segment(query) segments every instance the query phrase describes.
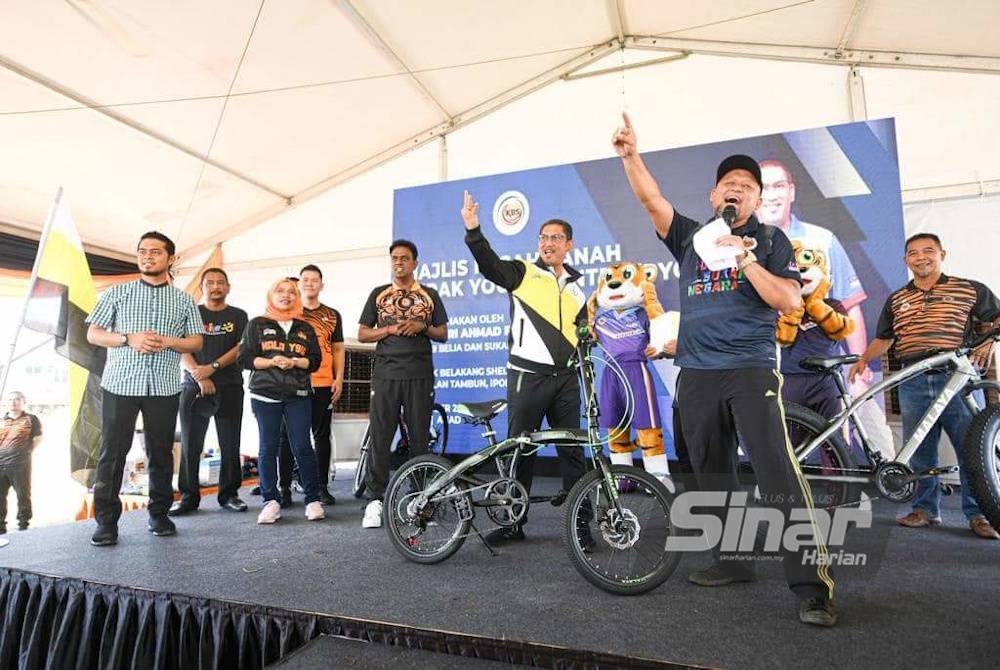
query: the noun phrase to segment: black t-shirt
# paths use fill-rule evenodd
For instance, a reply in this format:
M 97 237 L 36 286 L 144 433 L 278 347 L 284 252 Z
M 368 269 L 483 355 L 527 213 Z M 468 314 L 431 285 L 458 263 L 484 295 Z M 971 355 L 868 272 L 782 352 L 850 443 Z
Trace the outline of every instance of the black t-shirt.
M 439 326 L 447 323 L 447 315 L 437 290 L 414 283 L 410 288 L 403 289 L 390 284 L 379 286 L 372 291 L 366 303 L 360 318 L 360 324 L 370 328 L 383 327 L 408 320 L 422 321 L 430 326 Z M 388 336 L 377 343 L 373 378 L 386 379 L 433 379 L 433 367 L 431 341 L 425 332 L 412 337 L 393 335 Z
M 198 365 L 209 365 L 239 343 L 248 322 L 248 316 L 244 310 L 231 306 L 218 311 L 211 310 L 200 304 L 198 308 L 204 325 L 202 350 L 193 355 Z M 240 368 L 235 362 L 215 371 L 211 378 L 214 385 L 242 385 L 243 380 Z M 183 379 L 184 384 L 196 385 L 196 382 L 185 369 Z
M 675 364 L 682 369 L 725 370 L 753 367 L 775 368 L 777 364 L 775 333 L 777 312 L 763 300 L 741 270 L 734 268 L 721 271 L 710 271 L 694 250 L 692 235 L 699 227 L 699 223 L 675 212 L 667 237 L 661 239 L 679 263 L 680 324 Z M 764 226 L 752 215 L 742 227 L 732 229 L 732 234 L 756 239 L 758 243 L 754 253 L 762 267 L 778 277 L 800 280 L 799 273 L 789 239 L 780 229 Z

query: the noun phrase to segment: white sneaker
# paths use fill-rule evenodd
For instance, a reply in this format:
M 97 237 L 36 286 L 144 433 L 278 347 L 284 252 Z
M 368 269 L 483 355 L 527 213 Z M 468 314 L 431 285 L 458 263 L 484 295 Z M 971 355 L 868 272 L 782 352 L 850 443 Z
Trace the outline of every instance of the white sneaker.
M 379 528 L 382 524 L 382 500 L 373 500 L 367 504 L 362 523 L 362 528 Z
M 321 503 L 317 501 L 307 503 L 305 510 L 305 515 L 308 520 L 313 521 L 325 519 L 325 513 Z
M 271 500 L 266 502 L 257 519 L 257 524 L 272 524 L 281 518 L 280 506 L 279 501 Z

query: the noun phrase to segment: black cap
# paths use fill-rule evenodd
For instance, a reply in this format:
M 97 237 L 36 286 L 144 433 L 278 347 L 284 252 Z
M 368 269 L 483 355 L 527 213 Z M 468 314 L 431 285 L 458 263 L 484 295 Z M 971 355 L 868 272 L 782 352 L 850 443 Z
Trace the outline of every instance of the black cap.
M 218 412 L 221 406 L 221 400 L 218 393 L 208 395 L 200 395 L 196 397 L 193 406 L 193 410 L 197 415 L 207 419 L 215 416 Z
M 726 158 L 718 165 L 716 183 L 718 184 L 726 174 L 734 170 L 742 169 L 748 171 L 754 178 L 761 190 L 763 189 L 762 179 L 760 167 L 756 160 L 747 155 L 737 154 Z

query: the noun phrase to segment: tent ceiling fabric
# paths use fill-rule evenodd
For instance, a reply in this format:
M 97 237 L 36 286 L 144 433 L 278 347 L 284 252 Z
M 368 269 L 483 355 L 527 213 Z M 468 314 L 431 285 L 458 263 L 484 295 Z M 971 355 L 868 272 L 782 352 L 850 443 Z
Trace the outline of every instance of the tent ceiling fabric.
M 280 0 L 175 0 L 169 3 L 127 0 L 14 0 L 5 4 L 0 28 L 0 222 L 40 229 L 58 186 L 64 187 L 83 241 L 122 252 L 133 250 L 138 233 L 155 227 L 173 237 L 182 253 L 196 254 L 238 230 L 261 223 L 294 203 L 306 201 L 349 177 L 450 130 L 624 46 L 698 49 L 739 51 L 750 43 L 765 52 L 783 47 L 811 48 L 830 62 L 849 62 L 851 49 L 912 54 L 960 67 L 963 60 L 997 73 L 1000 44 L 990 33 L 1000 18 L 1000 3 L 893 0 L 718 0 L 708 4 L 676 0 Z

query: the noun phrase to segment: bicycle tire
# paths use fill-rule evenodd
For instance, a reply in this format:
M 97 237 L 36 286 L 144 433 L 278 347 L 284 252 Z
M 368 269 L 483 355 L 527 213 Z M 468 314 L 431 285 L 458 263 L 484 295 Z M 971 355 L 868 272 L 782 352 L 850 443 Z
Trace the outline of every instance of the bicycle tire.
M 827 428 L 829 422 L 815 411 L 794 403 L 786 402 L 784 406 L 785 422 L 789 439 L 803 474 L 810 483 L 814 507 L 829 508 L 858 501 L 858 488 L 855 483 L 835 480 L 828 478 L 837 475 L 854 475 L 857 468 L 855 461 L 841 434 L 835 432 L 804 461 L 801 456 L 804 447 Z
M 448 499 L 435 503 L 430 501 L 421 518 L 416 519 L 410 516 L 407 509 L 410 501 L 438 477 L 449 471 L 452 466 L 448 460 L 440 456 L 429 454 L 411 459 L 394 475 L 387 488 L 383 513 L 388 534 L 393 545 L 405 558 L 416 563 L 431 564 L 442 562 L 454 554 L 464 543 L 471 524 L 471 518 L 461 519 L 458 509 L 461 505 L 472 511 L 472 497 L 465 482 L 456 481 L 445 491 Z M 441 538 L 436 544 L 435 537 Z
M 444 407 L 440 404 L 435 403 L 432 408 L 430 426 L 430 441 L 428 447 L 428 453 L 443 455 L 446 450 L 449 432 L 448 415 Z
M 353 485 L 353 494 L 355 498 L 362 498 L 366 489 L 366 479 L 368 466 L 369 454 L 371 444 L 370 427 L 370 423 L 366 428 L 361 443 Z
M 962 464 L 973 495 L 982 513 L 994 528 L 1000 527 L 1000 405 L 991 404 L 974 416 L 963 445 Z
M 614 464 L 610 469 L 616 485 L 631 492 L 619 494 L 624 519 L 618 524 L 613 523 L 618 511 L 605 493 L 605 484 L 600 470 L 592 470 L 582 477 L 571 490 L 565 502 L 564 527 L 564 542 L 574 567 L 588 582 L 605 591 L 618 595 L 638 595 L 657 588 L 672 575 L 681 558 L 680 552 L 667 551 L 667 538 L 674 533 L 671 515 L 672 495 L 656 477 L 638 468 Z M 580 534 L 585 527 L 594 541 L 593 547 L 585 547 Z

